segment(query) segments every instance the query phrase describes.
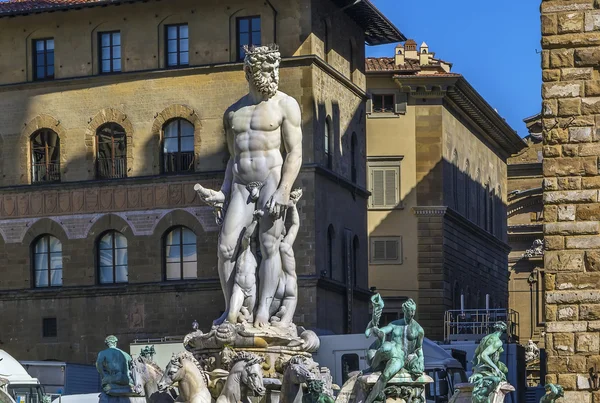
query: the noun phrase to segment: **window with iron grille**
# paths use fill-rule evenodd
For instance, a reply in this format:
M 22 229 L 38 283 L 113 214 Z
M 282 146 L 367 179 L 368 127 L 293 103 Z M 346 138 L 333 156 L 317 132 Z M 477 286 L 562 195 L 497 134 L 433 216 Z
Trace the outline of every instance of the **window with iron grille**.
M 171 229 L 164 237 L 164 256 L 165 274 L 166 280 L 174 280 L 197 279 L 197 252 L 196 235 L 188 228 L 180 226 Z
M 128 258 L 127 239 L 122 233 L 115 231 L 109 231 L 102 236 L 98 242 L 98 262 L 99 280 L 100 284 L 128 283 Z
M 175 25 L 168 25 L 165 27 L 166 33 L 166 63 L 167 67 L 189 66 L 189 32 L 187 24 L 177 24 Z
M 387 157 L 380 160 L 376 158 L 370 158 L 368 161 L 368 184 L 371 195 L 369 199 L 369 208 L 376 209 L 393 209 L 401 206 L 400 197 L 400 166 L 401 158 L 396 158 L 388 159 Z
M 37 288 L 62 286 L 63 279 L 62 278 L 63 271 L 62 252 L 62 244 L 57 238 L 51 235 L 43 235 L 37 239 L 33 245 L 32 256 L 33 254 L 33 268 L 35 284 Z
M 31 167 L 32 183 L 56 182 L 60 180 L 60 140 L 57 134 L 53 131 L 49 129 L 42 129 L 35 132 L 31 137 Z
M 393 94 L 372 94 L 372 113 L 395 113 L 395 99 Z
M 194 127 L 189 121 L 182 119 L 174 119 L 167 123 L 163 129 L 163 173 L 182 173 L 194 171 Z
M 33 74 L 34 80 L 42 80 L 53 79 L 55 75 L 54 46 L 54 38 L 47 38 L 45 39 L 37 39 L 33 41 L 34 58 L 33 63 Z
M 126 156 L 126 134 L 124 129 L 119 125 L 115 123 L 108 123 L 97 129 L 96 144 L 96 177 L 102 179 L 125 178 L 127 175 Z
M 238 55 L 238 60 L 244 60 L 245 54 L 244 46 L 250 47 L 255 46 L 261 46 L 261 20 L 260 16 L 254 16 L 252 17 L 239 17 L 237 20 L 237 28 L 238 50 L 237 57 Z
M 121 72 L 121 36 L 119 31 L 115 31 L 111 32 L 103 32 L 99 33 L 100 68 L 99 69 L 101 73 L 108 73 Z
M 44 318 L 42 319 L 43 337 L 46 338 L 53 338 L 57 337 L 57 319 L 55 318 Z
M 370 242 L 371 243 L 370 258 L 371 264 L 402 264 L 403 259 L 402 254 L 402 237 L 371 237 Z

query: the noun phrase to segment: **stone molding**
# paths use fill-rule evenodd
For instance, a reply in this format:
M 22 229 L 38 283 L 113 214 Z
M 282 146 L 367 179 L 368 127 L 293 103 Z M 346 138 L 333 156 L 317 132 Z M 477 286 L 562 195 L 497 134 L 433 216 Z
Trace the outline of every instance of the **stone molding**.
M 415 216 L 430 217 L 438 217 L 443 216 L 446 214 L 448 207 L 444 206 L 418 206 L 412 208 L 412 211 Z

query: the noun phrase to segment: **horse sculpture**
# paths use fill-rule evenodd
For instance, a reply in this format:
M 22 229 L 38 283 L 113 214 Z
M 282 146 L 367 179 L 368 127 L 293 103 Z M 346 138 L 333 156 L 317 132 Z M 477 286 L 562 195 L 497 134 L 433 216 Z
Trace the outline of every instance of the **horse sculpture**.
M 303 385 L 317 378 L 311 370 L 311 364 L 310 360 L 303 356 L 293 356 L 285 366 L 282 384 L 281 397 L 281 403 L 302 403 L 304 394 L 303 389 Z
M 185 351 L 176 355 L 174 354 L 158 384 L 159 391 L 164 391 L 172 387 L 176 382 L 180 395 L 177 401 L 187 403 L 211 403 L 211 395 L 208 388 L 208 379 L 205 373 L 200 370 L 199 364 L 190 352 Z
M 163 371 L 157 364 L 141 356 L 139 356 L 132 361 L 133 366 L 132 370 L 134 385 L 134 390 L 138 393 L 143 393 L 146 398 L 146 403 L 170 403 L 174 402 L 174 399 L 169 392 L 161 392 L 158 388 L 158 383 L 163 376 Z
M 249 402 L 248 395 L 253 394 L 259 396 L 263 396 L 266 391 L 263 382 L 262 368 L 261 365 L 263 358 L 247 352 L 239 352 L 233 359 L 230 365 L 230 370 L 223 390 L 215 403 L 228 403 Z

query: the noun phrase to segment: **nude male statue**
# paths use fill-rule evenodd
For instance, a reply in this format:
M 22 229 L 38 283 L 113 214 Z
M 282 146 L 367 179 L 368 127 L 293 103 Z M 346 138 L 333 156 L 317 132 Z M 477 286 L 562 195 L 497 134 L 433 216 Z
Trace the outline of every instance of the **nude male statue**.
M 218 246 L 218 268 L 226 306 L 224 314 L 213 323 L 220 324 L 229 316 L 235 262 L 241 231 L 252 222 L 254 209 L 262 210 L 266 213 L 259 221 L 259 241 L 262 258 L 259 269 L 260 287 L 258 298 L 258 306 L 254 321 L 256 327 L 269 326 L 269 312 L 281 275 L 282 267 L 279 249 L 280 237 L 283 227 L 283 217 L 288 205 L 291 190 L 302 163 L 301 110 L 296 100 L 278 90 L 280 55 L 276 45 L 249 48 L 243 65 L 250 92 L 228 108 L 224 116 L 224 124 L 230 156 L 223 184 L 219 191 L 205 189 L 198 185 L 196 189 L 207 203 L 226 206 Z M 247 186 L 253 182 L 261 183 L 261 187 L 256 204 L 251 200 Z M 285 159 L 281 152 L 282 144 L 286 152 Z

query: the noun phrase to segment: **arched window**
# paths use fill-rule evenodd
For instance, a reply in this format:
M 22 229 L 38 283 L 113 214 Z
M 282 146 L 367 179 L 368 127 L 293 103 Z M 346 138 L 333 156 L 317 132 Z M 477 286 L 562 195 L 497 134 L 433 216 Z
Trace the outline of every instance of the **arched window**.
M 196 235 L 190 229 L 180 226 L 171 229 L 164 237 L 164 262 L 165 266 L 166 280 L 174 280 L 197 279 L 197 250 Z
M 98 264 L 99 280 L 100 284 L 128 283 L 128 261 L 127 238 L 119 232 L 115 231 L 109 231 L 102 236 L 98 242 Z
M 351 179 L 353 183 L 357 183 L 357 149 L 358 145 L 357 144 L 358 142 L 356 133 L 352 132 L 351 143 Z
M 452 161 L 452 168 L 451 166 L 452 174 L 452 184 L 453 202 L 454 204 L 453 206 L 457 211 L 459 206 L 459 188 L 458 183 L 459 179 L 458 178 L 459 174 L 458 159 L 458 154 L 456 150 L 454 150 Z
M 327 274 L 330 279 L 334 278 L 333 277 L 334 263 L 333 256 L 334 256 L 333 252 L 333 248 L 335 236 L 333 225 L 329 225 L 328 229 L 327 238 Z
M 323 146 L 324 144 L 324 152 L 327 166 L 330 170 L 333 168 L 333 160 L 332 156 L 333 148 L 332 146 L 333 136 L 331 119 L 328 115 L 325 122 L 324 141 Z
M 96 138 L 96 176 L 101 179 L 122 178 L 127 177 L 126 156 L 126 134 L 124 129 L 119 125 L 115 123 L 108 123 L 98 128 Z
M 465 197 L 465 217 L 469 220 L 471 213 L 471 183 L 472 181 L 470 177 L 470 163 L 467 158 L 465 165 L 464 177 L 464 181 L 463 185 Z
M 358 271 L 359 263 L 358 265 L 360 247 L 359 243 L 359 239 L 356 235 L 353 240 L 353 253 L 352 257 L 353 265 L 352 267 L 353 271 L 353 286 L 356 287 L 358 283 L 359 276 L 358 275 Z
M 60 180 L 60 140 L 57 134 L 53 131 L 49 129 L 42 129 L 35 132 L 31 137 L 31 166 L 32 183 L 55 182 Z
M 32 248 L 33 262 L 33 268 L 35 280 L 35 287 L 49 287 L 62 286 L 62 271 L 63 267 L 62 256 L 62 244 L 57 238 L 51 235 L 43 235 L 35 241 Z
M 166 123 L 163 129 L 163 173 L 182 173 L 194 171 L 194 126 L 188 121 L 184 119 L 175 119 Z

